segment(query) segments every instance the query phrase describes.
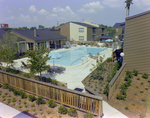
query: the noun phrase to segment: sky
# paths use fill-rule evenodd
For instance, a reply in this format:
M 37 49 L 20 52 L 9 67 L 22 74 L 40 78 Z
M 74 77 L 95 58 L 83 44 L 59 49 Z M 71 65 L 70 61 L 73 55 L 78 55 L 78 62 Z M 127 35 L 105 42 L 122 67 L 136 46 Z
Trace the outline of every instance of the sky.
M 120 22 L 124 22 L 126 17 L 125 0 L 0 0 L 0 24 L 3 23 L 9 24 L 9 27 L 13 28 L 22 27 L 27 27 L 29 28 L 33 26 L 38 28 L 38 25 L 43 25 L 43 26 L 48 28 L 53 26 L 57 26 L 57 23 L 61 24 L 62 23 L 66 23 L 70 21 L 80 22 L 84 21 L 91 22 L 97 24 L 101 24 L 109 26 L 113 26 L 115 23 Z M 130 16 L 134 15 L 150 10 L 150 0 L 133 0 L 133 4 L 131 4 L 130 11 Z

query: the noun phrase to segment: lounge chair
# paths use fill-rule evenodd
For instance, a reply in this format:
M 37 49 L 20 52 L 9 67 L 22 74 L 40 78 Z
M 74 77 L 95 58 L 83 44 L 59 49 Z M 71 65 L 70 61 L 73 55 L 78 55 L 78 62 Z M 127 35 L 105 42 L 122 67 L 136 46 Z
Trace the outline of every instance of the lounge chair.
M 98 57 L 98 55 L 93 56 L 90 52 L 89 54 L 89 57 L 95 59 L 99 58 Z
M 22 60 L 21 62 L 24 68 L 28 68 L 28 67 Z

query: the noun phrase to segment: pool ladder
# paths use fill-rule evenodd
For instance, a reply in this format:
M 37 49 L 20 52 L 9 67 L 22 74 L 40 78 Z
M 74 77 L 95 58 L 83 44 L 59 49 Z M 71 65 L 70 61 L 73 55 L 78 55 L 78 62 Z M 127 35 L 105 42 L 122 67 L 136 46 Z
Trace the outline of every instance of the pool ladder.
M 79 60 L 82 60 L 82 66 L 83 64 L 83 59 L 80 59 L 84 57 L 87 58 L 88 61 L 88 58 L 84 56 L 81 56 L 83 57 L 76 59 L 73 63 L 72 61 L 71 65 L 75 62 Z

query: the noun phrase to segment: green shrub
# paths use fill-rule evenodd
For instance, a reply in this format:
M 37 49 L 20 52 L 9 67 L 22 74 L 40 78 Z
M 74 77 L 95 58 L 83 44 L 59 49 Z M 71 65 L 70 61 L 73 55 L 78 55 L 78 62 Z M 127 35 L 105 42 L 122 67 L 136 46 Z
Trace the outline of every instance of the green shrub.
M 26 73 L 22 75 L 25 77 L 30 78 L 30 73 Z
M 11 103 L 11 99 L 7 99 L 7 104 Z
M 56 102 L 52 99 L 48 101 L 48 106 L 52 108 L 56 107 L 57 106 Z
M 140 91 L 140 93 L 144 93 L 144 91 Z
M 77 111 L 76 109 L 70 108 L 68 111 L 68 115 L 73 117 L 77 117 L 78 116 Z
M 39 96 L 36 101 L 36 102 L 39 106 L 39 104 L 44 104 L 46 102 L 44 101 L 42 96 Z
M 61 114 L 67 114 L 67 108 L 65 106 L 61 106 L 58 108 L 58 112 Z
M 106 61 L 108 62 L 111 62 L 112 60 L 111 56 L 109 59 L 108 57 Z
M 148 88 L 145 88 L 145 90 L 148 90 Z
M 142 85 L 145 83 L 141 82 L 141 86 Z
M 94 115 L 90 113 L 87 113 L 83 115 L 84 117 L 85 118 L 94 118 Z
M 142 76 L 143 78 L 148 79 L 148 74 L 146 73 L 145 72 Z
M 138 75 L 138 71 L 134 69 L 133 72 L 135 77 L 136 76 Z
M 106 85 L 103 92 L 105 94 L 108 96 L 109 90 L 109 84 L 106 84 Z
M 14 98 L 13 97 L 12 102 L 16 102 L 16 98 Z
M 2 87 L 1 83 L 0 85 L 0 89 Z
M 14 95 L 20 95 L 20 91 L 15 89 L 14 92 L 13 90 Z
M 35 107 L 34 103 L 33 105 L 32 103 L 31 107 Z
M 144 99 L 142 99 L 142 101 L 147 101 Z
M 150 80 L 147 81 L 150 83 Z
M 3 95 L 7 95 L 8 93 L 7 92 Z
M 22 106 L 19 106 L 19 108 L 22 108 Z
M 1 100 L 3 101 L 7 100 L 5 99 Z
M 21 91 L 20 90 L 20 95 L 22 99 L 26 99 L 27 98 L 27 94 L 25 92 Z
M 50 114 L 51 112 L 52 111 L 47 111 L 47 114 Z
M 129 110 L 128 107 L 125 107 L 125 110 Z
M 126 96 L 127 95 L 117 94 L 117 99 L 121 100 L 125 100 Z
M 140 78 L 137 78 L 137 80 L 140 80 Z
M 14 91 L 16 89 L 14 87 L 10 86 L 9 87 L 9 91 Z
M 55 80 L 53 80 L 52 79 L 51 84 L 56 85 L 57 85 L 57 81 Z
M 2 92 L 3 91 L 0 91 L 0 96 Z
M 33 102 L 34 100 L 35 102 L 36 98 L 33 94 L 33 96 L 31 95 L 27 96 L 29 97 L 29 101 Z
M 3 85 L 3 89 L 9 89 L 9 84 L 8 83 L 4 83 Z
M 24 101 L 24 104 L 26 104 L 26 101 Z
M 126 77 L 132 78 L 132 73 L 130 71 L 126 71 Z
M 130 79 L 127 75 L 124 80 L 126 81 L 130 80 Z

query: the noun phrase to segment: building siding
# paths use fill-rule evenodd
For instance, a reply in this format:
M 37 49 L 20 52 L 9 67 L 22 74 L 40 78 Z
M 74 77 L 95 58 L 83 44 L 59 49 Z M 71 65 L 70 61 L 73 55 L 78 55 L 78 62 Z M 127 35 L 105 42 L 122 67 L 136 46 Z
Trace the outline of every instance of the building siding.
M 138 70 L 140 74 L 141 73 L 146 73 L 150 74 L 150 11 L 140 15 L 136 15 L 136 17 L 130 17 L 126 19 L 125 37 L 124 46 L 124 53 L 125 55 L 123 61 L 124 62 L 128 65 L 126 65 L 126 70 L 128 70 L 132 71 L 134 69 Z
M 84 41 L 87 41 L 87 27 L 86 27 L 72 23 L 70 23 L 70 41 L 76 40 L 74 41 L 79 41 L 79 36 L 84 36 Z M 84 30 L 84 32 L 79 32 L 79 28 L 83 28 Z
M 55 28 L 57 29 L 61 28 L 60 34 L 67 37 L 67 40 L 70 40 L 70 22 L 67 23 L 62 25 Z

